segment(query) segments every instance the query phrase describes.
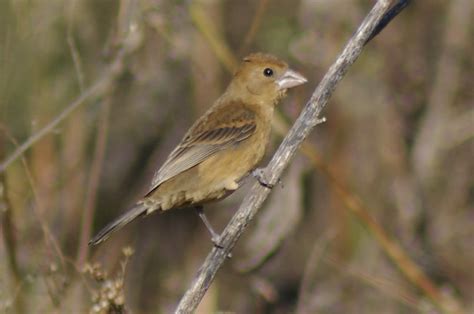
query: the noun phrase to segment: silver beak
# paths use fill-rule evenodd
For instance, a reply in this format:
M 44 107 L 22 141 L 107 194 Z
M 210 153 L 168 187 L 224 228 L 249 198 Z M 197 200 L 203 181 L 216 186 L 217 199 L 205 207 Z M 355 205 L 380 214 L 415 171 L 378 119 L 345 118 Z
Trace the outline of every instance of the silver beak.
M 285 72 L 284 72 L 282 76 L 276 80 L 276 82 L 279 87 L 279 89 L 284 89 L 291 88 L 297 86 L 298 86 L 307 82 L 307 80 L 304 76 L 297 72 L 290 69 L 289 69 Z

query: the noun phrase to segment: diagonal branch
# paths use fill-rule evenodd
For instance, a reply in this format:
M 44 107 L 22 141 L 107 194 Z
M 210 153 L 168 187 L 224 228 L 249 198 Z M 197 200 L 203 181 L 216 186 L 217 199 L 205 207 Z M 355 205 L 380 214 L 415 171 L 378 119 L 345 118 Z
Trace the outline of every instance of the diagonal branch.
M 360 54 L 364 45 L 389 6 L 391 1 L 387 0 L 379 0 L 375 5 L 362 24 L 346 46 L 344 50 L 330 69 L 316 89 L 297 120 L 266 168 L 267 181 L 272 183 L 277 181 L 300 145 L 316 125 L 323 120 L 318 117 L 326 105 L 337 84 L 343 77 L 349 68 L 355 61 Z M 237 211 L 221 235 L 220 244 L 223 248 L 214 248 L 207 257 L 194 280 L 177 307 L 176 313 L 190 313 L 195 310 L 206 292 L 220 267 L 251 220 L 258 211 L 269 194 L 270 190 L 255 183 Z
M 32 135 L 9 156 L 0 163 L 0 173 L 2 173 L 15 161 L 37 142 L 50 133 L 74 111 L 86 102 L 99 97 L 106 93 L 108 90 L 123 71 L 125 66 L 125 59 L 131 51 L 128 46 L 125 46 L 118 51 L 116 56 L 102 76 L 90 87 L 83 92 L 60 113 L 51 121 L 37 132 Z

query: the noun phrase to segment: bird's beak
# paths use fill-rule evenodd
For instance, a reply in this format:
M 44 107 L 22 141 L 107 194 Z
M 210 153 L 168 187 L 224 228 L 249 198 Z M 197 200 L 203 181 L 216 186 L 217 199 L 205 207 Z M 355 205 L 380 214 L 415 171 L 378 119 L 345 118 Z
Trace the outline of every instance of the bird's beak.
M 298 86 L 307 82 L 307 80 L 304 76 L 297 72 L 290 69 L 289 69 L 284 72 L 282 76 L 276 80 L 277 85 L 278 85 L 280 90 L 291 88 L 297 86 Z

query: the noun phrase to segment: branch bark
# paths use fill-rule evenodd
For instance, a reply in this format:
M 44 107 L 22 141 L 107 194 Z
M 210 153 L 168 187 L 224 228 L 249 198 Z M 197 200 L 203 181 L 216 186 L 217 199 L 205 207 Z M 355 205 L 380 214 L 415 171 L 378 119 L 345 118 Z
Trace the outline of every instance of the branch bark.
M 360 54 L 366 42 L 390 5 L 391 1 L 387 0 L 378 0 L 357 31 L 350 40 L 339 57 L 326 74 L 314 92 L 300 115 L 269 163 L 265 170 L 268 182 L 273 183 L 277 181 L 299 147 L 315 126 L 325 120 L 319 118 L 337 84 L 343 77 L 349 68 L 355 61 Z M 200 268 L 197 275 L 180 301 L 175 313 L 193 313 L 199 304 L 219 269 L 243 232 L 270 193 L 270 190 L 255 183 L 237 211 L 221 235 L 220 244 L 223 248 L 213 248 Z

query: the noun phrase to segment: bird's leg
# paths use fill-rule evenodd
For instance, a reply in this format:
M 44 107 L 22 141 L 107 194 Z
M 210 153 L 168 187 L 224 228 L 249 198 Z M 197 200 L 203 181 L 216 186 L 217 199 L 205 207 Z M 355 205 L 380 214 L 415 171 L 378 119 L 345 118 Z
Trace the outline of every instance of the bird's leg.
M 267 177 L 265 170 L 267 168 L 256 168 L 251 173 L 254 178 L 256 178 L 260 185 L 261 185 L 264 187 L 271 189 L 275 186 L 275 184 L 269 183 Z M 283 185 L 281 179 L 278 179 L 278 184 L 280 184 L 283 188 Z
M 219 244 L 220 240 L 220 235 L 215 232 L 207 218 L 204 213 L 203 208 L 202 206 L 196 206 L 195 208 L 199 216 L 204 223 L 211 235 L 211 240 L 216 248 L 221 249 L 225 248 L 223 246 Z M 231 259 L 232 255 L 233 254 L 229 253 L 228 252 L 227 258 Z
M 223 248 L 219 243 L 220 238 L 219 234 L 216 233 L 212 227 L 205 214 L 202 206 L 196 206 L 195 208 L 199 216 L 203 222 L 210 233 L 211 235 L 211 240 L 213 243 L 217 248 Z

